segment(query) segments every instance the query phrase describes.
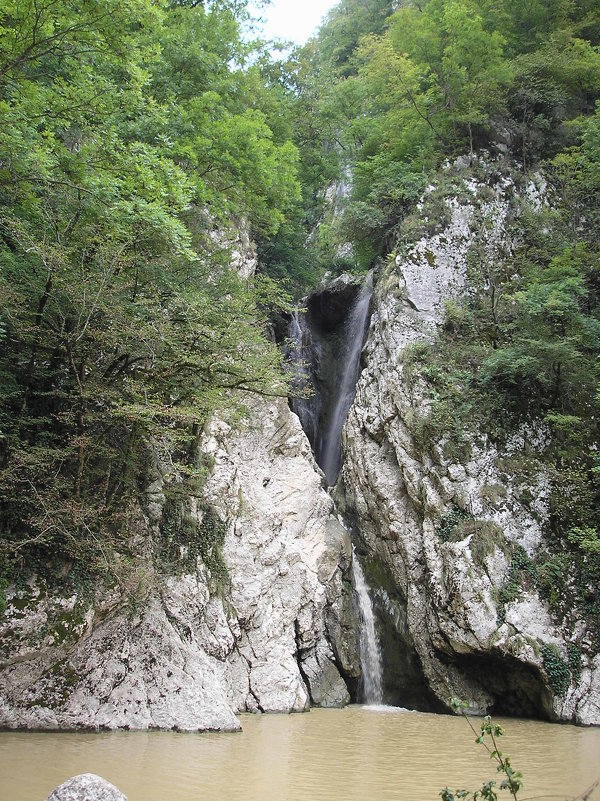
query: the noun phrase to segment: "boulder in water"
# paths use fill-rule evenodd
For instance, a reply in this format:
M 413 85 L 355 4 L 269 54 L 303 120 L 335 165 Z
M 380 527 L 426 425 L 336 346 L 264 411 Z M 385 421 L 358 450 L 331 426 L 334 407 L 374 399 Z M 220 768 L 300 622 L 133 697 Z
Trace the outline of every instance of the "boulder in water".
M 86 773 L 72 777 L 51 792 L 45 801 L 127 801 L 126 797 L 113 785 L 101 777 L 91 773 Z

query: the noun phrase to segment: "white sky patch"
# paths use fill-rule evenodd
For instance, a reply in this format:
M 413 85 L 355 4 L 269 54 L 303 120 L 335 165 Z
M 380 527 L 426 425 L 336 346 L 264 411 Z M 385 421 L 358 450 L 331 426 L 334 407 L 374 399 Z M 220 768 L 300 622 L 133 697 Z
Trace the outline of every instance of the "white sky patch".
M 328 10 L 337 4 L 338 0 L 273 0 L 270 4 L 260 11 L 256 11 L 256 16 L 260 16 L 266 22 L 256 31 L 265 38 L 291 41 L 299 45 L 304 44 L 311 35 L 315 32 Z

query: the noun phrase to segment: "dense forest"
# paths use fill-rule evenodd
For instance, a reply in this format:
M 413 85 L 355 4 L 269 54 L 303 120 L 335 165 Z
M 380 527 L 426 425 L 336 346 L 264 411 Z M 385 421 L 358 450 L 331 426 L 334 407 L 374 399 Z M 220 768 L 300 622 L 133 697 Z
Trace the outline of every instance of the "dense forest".
M 489 256 L 484 218 L 469 258 L 470 291 L 463 304 L 447 303 L 446 320 L 434 344 L 416 348 L 412 358 L 431 386 L 431 412 L 418 425 L 423 442 L 449 431 L 458 447 L 474 423 L 500 441 L 516 421 L 541 420 L 549 433 L 548 463 L 554 485 L 551 538 L 554 551 L 535 574 L 549 595 L 567 563 L 576 565 L 581 604 L 597 604 L 584 590 L 600 574 L 598 417 L 600 198 L 600 10 L 595 0 L 341 0 L 310 43 L 274 61 L 267 43 L 254 39 L 244 3 L 141 0 L 7 0 L 0 13 L 0 329 L 0 581 L 56 557 L 99 570 L 110 560 L 112 549 L 126 548 L 128 507 L 144 485 L 152 450 L 167 454 L 187 483 L 203 479 L 196 448 L 203 424 L 216 408 L 234 413 L 236 399 L 248 392 L 286 395 L 288 382 L 278 350 L 268 335 L 270 319 L 326 276 L 382 265 L 424 231 L 417 203 L 430 185 L 428 217 L 444 219 L 443 196 L 458 191 L 443 165 L 463 155 L 475 174 L 481 159 L 505 158 L 516 186 L 536 171 L 546 180 L 546 204 L 514 209 L 513 249 Z M 260 266 L 255 279 L 242 278 L 229 268 L 231 241 L 242 227 L 257 245 Z
M 124 542 L 128 507 L 144 480 L 149 438 L 172 459 L 194 472 L 195 445 L 203 423 L 215 407 L 224 408 L 230 390 L 285 393 L 277 351 L 264 337 L 267 314 L 284 300 L 269 280 L 243 281 L 229 266 L 231 229 L 248 226 L 255 237 L 272 236 L 300 194 L 296 173 L 297 151 L 280 108 L 285 100 L 267 86 L 258 46 L 242 42 L 240 13 L 235 4 L 164 3 L 153 0 L 16 1 L 4 5 L 0 20 L 1 76 L 0 200 L 2 323 L 1 437 L 2 555 L 5 575 L 36 557 L 45 563 L 52 554 L 86 565 L 111 561 L 111 549 Z

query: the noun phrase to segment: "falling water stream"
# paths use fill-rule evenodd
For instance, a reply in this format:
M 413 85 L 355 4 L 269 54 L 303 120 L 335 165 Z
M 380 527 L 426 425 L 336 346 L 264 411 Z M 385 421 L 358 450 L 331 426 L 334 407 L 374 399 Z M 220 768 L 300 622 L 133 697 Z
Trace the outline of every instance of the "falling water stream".
M 369 591 L 362 568 L 353 548 L 352 567 L 354 584 L 360 613 L 359 652 L 362 672 L 363 690 L 363 703 L 370 705 L 379 705 L 383 703 L 381 654 L 376 630 L 374 613 Z
M 361 289 L 346 321 L 343 348 L 341 356 L 341 373 L 333 407 L 329 419 L 329 423 L 323 441 L 323 448 L 321 460 L 321 466 L 330 486 L 334 485 L 338 477 L 342 462 L 341 433 L 349 410 L 354 398 L 356 385 L 360 372 L 360 357 L 365 335 L 372 292 L 372 274 L 369 274 L 368 279 Z
M 287 357 L 294 368 L 293 388 L 296 392 L 290 403 L 311 443 L 316 460 L 324 472 L 329 486 L 336 484 L 342 463 L 341 433 L 349 410 L 354 398 L 356 385 L 360 372 L 360 358 L 369 317 L 369 310 L 372 293 L 372 274 L 370 273 L 357 295 L 345 319 L 339 350 L 335 355 L 335 367 L 326 369 L 328 374 L 323 375 L 321 332 L 315 331 L 309 317 L 297 309 L 292 314 L 288 332 Z M 328 384 L 329 390 L 323 398 L 314 381 L 318 375 L 320 385 Z M 304 392 L 313 388 L 312 394 Z

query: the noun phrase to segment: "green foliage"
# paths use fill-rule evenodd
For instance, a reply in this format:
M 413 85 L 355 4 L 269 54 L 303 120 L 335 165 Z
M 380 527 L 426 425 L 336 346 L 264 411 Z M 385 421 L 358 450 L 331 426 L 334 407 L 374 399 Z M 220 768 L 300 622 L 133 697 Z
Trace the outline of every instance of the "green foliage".
M 599 203 L 600 199 L 600 64 L 594 3 L 449 0 L 342 0 L 313 41 L 279 65 L 239 34 L 247 13 L 243 3 L 163 3 L 158 0 L 6 1 L 0 13 L 0 290 L 0 565 L 12 575 L 34 559 L 44 567 L 60 556 L 80 565 L 108 565 L 115 550 L 128 557 L 129 517 L 144 483 L 151 438 L 175 459 L 175 472 L 186 477 L 197 471 L 198 436 L 215 407 L 234 406 L 240 393 L 286 394 L 278 352 L 267 340 L 270 313 L 289 304 L 280 284 L 299 297 L 328 270 L 363 268 L 421 235 L 439 233 L 449 219 L 448 192 L 466 202 L 460 178 L 447 169 L 437 191 L 427 187 L 444 159 L 505 139 L 524 169 L 544 158 L 552 209 L 512 204 L 512 250 L 501 248 L 484 213 L 473 217 L 474 241 L 467 260 L 469 288 L 465 300 L 449 302 L 436 341 L 416 348 L 405 364 L 406 383 L 420 381 L 427 411 L 406 416 L 416 444 L 424 452 L 440 447 L 448 461 L 465 462 L 476 429 L 498 448 L 520 424 L 544 419 L 549 441 L 537 458 L 552 478 L 549 541 L 553 551 L 536 562 L 536 581 L 556 614 L 600 619 L 597 425 L 600 342 Z M 234 231 L 242 223 L 258 243 L 263 279 L 242 281 L 228 269 Z M 447 518 L 439 524 L 442 541 L 468 536 L 480 560 L 503 539 L 482 521 Z M 504 606 L 532 576 L 513 553 L 512 577 L 501 592 Z M 506 171 L 491 176 L 480 171 L 480 202 L 490 198 Z M 552 582 L 561 570 L 573 583 Z
M 329 14 L 317 37 L 296 53 L 285 68 L 296 95 L 297 120 L 295 142 L 299 146 L 308 234 L 325 205 L 326 189 L 349 169 L 352 175 L 352 194 L 341 212 L 342 222 L 337 231 L 338 245 L 350 238 L 359 262 L 365 267 L 394 248 L 401 224 L 413 207 L 431 174 L 448 156 L 494 143 L 498 138 L 507 142 L 525 168 L 573 143 L 574 120 L 591 112 L 600 90 L 600 62 L 596 30 L 599 15 L 586 4 L 560 0 L 522 4 L 507 0 L 497 3 L 468 0 L 405 0 L 397 5 L 381 0 L 343 0 Z
M 498 801 L 498 791 L 507 790 L 515 801 L 522 786 L 522 773 L 512 767 L 510 757 L 499 750 L 498 743 L 499 738 L 504 735 L 504 729 L 493 721 L 490 716 L 484 716 L 479 732 L 476 731 L 465 711 L 467 703 L 453 698 L 451 703 L 455 712 L 463 715 L 476 737 L 475 743 L 483 746 L 488 752 L 491 759 L 495 761 L 497 772 L 505 776 L 498 787 L 496 780 L 490 780 L 483 783 L 481 789 L 474 791 L 462 789 L 453 792 L 447 787 L 443 788 L 439 794 L 443 801 L 456 801 L 456 799 L 465 799 L 475 801 L 479 798 L 489 801 Z
M 522 586 L 536 587 L 547 600 L 554 617 L 570 629 L 583 617 L 598 643 L 599 597 L 596 587 L 600 573 L 598 557 L 599 504 L 597 475 L 598 421 L 597 393 L 600 350 L 597 261 L 599 245 L 597 215 L 599 205 L 597 156 L 589 143 L 597 140 L 598 113 L 579 125 L 580 144 L 551 162 L 550 174 L 556 182 L 555 208 L 535 210 L 523 203 L 514 205 L 511 227 L 512 252 L 497 245 L 485 217 L 475 218 L 474 242 L 469 254 L 467 296 L 461 301 L 447 302 L 445 320 L 433 342 L 406 352 L 405 380 L 408 387 L 418 381 L 418 394 L 427 401 L 427 413 L 415 414 L 406 421 L 418 445 L 434 456 L 441 445 L 447 458 L 458 461 L 457 446 L 477 436 L 501 449 L 513 432 L 537 432 L 521 454 L 497 462 L 506 483 L 512 482 L 514 494 L 536 514 L 533 492 L 537 474 L 550 478 L 550 516 L 545 533 L 550 552 L 541 552 L 526 570 L 516 555 L 508 579 L 499 592 L 498 620 L 503 623 L 506 605 L 517 598 Z
M 548 547 L 532 561 L 519 547 L 513 550 L 508 579 L 499 592 L 498 622 L 503 622 L 505 607 L 525 588 L 536 588 L 548 600 L 552 613 L 568 627 L 583 617 L 594 632 L 600 619 L 599 567 L 598 396 L 600 353 L 600 281 L 599 264 L 600 154 L 600 55 L 597 36 L 598 12 L 592 2 L 550 1 L 404 0 L 393 8 L 382 1 L 365 4 L 345 0 L 331 14 L 316 39 L 294 54 L 280 76 L 297 114 L 293 124 L 303 186 L 302 209 L 270 260 L 274 274 L 284 275 L 289 263 L 292 289 L 298 294 L 312 267 L 321 274 L 351 242 L 352 259 L 362 267 L 410 248 L 416 238 L 441 234 L 449 221 L 448 195 L 480 207 L 471 220 L 472 244 L 467 257 L 468 286 L 465 298 L 446 302 L 444 321 L 432 343 L 418 343 L 403 355 L 403 376 L 407 390 L 424 401 L 404 417 L 416 448 L 433 458 L 464 464 L 472 442 L 502 451 L 514 433 L 536 432 L 523 451 L 499 461 L 504 486 L 536 516 L 535 479 L 542 474 L 550 478 L 550 520 L 544 531 Z M 470 167 L 439 169 L 445 160 L 483 146 L 493 150 L 497 141 L 504 142 L 524 172 L 538 165 L 547 179 L 548 205 L 513 198 L 527 178 L 499 161 L 490 169 L 474 158 Z M 468 537 L 480 560 L 503 540 L 499 533 L 450 509 L 437 528 L 442 542 Z M 507 237 L 500 237 L 484 206 L 509 182 L 515 187 L 507 219 Z M 313 259 L 306 263 L 294 253 L 306 242 Z M 462 178 L 477 177 L 479 188 L 475 198 Z
M 521 287 L 511 295 L 514 311 L 511 340 L 490 354 L 483 367 L 483 381 L 503 389 L 508 394 L 524 394 L 542 408 L 555 409 L 565 412 L 577 411 L 594 391 L 598 377 L 596 361 L 594 353 L 600 342 L 598 320 L 584 311 L 583 300 L 587 294 L 583 272 L 582 255 L 584 246 L 574 251 L 571 247 L 554 257 L 541 272 L 537 266 L 522 270 Z
M 444 330 L 451 334 L 460 335 L 466 333 L 471 322 L 468 310 L 463 306 L 451 300 L 445 300 L 444 305 L 444 320 L 443 322 Z
M 326 267 L 330 267 L 330 263 L 320 259 L 318 251 L 309 249 L 306 245 L 306 236 L 302 229 L 301 223 L 295 216 L 283 223 L 275 235 L 259 242 L 258 254 L 262 272 L 280 283 L 294 298 L 300 298 L 306 294 L 308 289 L 317 285 Z
M 520 595 L 523 588 L 532 586 L 536 576 L 534 564 L 524 549 L 519 545 L 513 545 L 511 559 L 508 574 L 498 594 L 497 615 L 498 624 L 502 625 L 505 621 L 506 609 L 506 605 L 517 599 Z
M 460 525 L 466 521 L 473 521 L 473 515 L 469 512 L 454 504 L 441 517 L 440 522 L 435 531 L 437 535 L 442 542 L 456 541 L 462 538 Z
M 531 164 L 542 156 L 553 154 L 569 143 L 569 128 L 564 121 L 576 118 L 581 112 L 588 114 L 598 93 L 599 71 L 598 49 L 588 41 L 575 37 L 568 28 L 556 31 L 544 41 L 540 40 L 537 48 L 519 56 L 514 61 L 514 75 L 513 90 L 509 99 L 511 123 L 524 165 Z
M 411 213 L 433 173 L 447 157 L 506 139 L 524 169 L 572 144 L 580 115 L 590 113 L 599 94 L 600 59 L 594 29 L 598 17 L 580 3 L 556 0 L 549 9 L 543 3 L 477 3 L 472 0 L 405 0 L 397 5 L 386 0 L 343 0 L 329 14 L 318 35 L 303 48 L 295 51 L 278 74 L 271 70 L 291 112 L 293 138 L 299 152 L 302 201 L 294 223 L 294 241 L 307 243 L 322 271 L 349 240 L 360 268 L 368 267 L 395 247 L 406 223 L 409 239 L 415 226 Z M 318 244 L 323 221 L 331 242 L 325 251 Z M 430 227 L 443 217 L 443 211 L 428 216 Z M 340 203 L 339 186 L 351 191 Z
M 410 421 L 411 430 L 421 448 L 426 451 L 434 445 L 442 445 L 444 456 L 450 461 L 465 463 L 469 457 L 469 433 L 479 426 L 495 437 L 502 437 L 508 428 L 507 418 L 510 411 L 499 395 L 481 392 L 479 368 L 488 348 L 478 335 L 473 314 L 466 304 L 450 303 L 446 305 L 446 315 L 442 330 L 435 341 L 406 353 L 404 375 L 407 380 L 411 380 L 410 376 L 418 376 L 421 383 L 419 391 L 428 402 L 427 412 L 418 415 L 418 428 Z
M 441 135 L 452 130 L 454 137 L 459 136 L 459 128 L 466 128 L 471 152 L 473 147 L 473 126 L 482 124 L 496 111 L 501 101 L 500 85 L 509 80 L 510 70 L 503 54 L 505 39 L 499 31 L 487 29 L 477 4 L 466 1 L 448 0 L 442 3 L 428 2 L 422 12 L 410 5 L 397 11 L 390 26 L 390 36 L 396 51 L 407 55 L 418 67 L 421 78 L 418 105 L 422 103 L 431 126 Z
M 502 529 L 492 521 L 474 519 L 473 515 L 453 504 L 442 517 L 439 525 L 436 529 L 436 533 L 442 542 L 458 542 L 470 537 L 469 547 L 473 560 L 477 565 L 484 566 L 486 558 L 498 547 L 506 554 L 508 547 Z
M 214 409 L 238 404 L 240 393 L 287 394 L 278 351 L 266 338 L 270 311 L 287 307 L 288 299 L 269 279 L 242 280 L 228 267 L 237 227 L 264 239 L 274 235 L 300 199 L 296 148 L 290 139 L 286 100 L 264 73 L 257 53 L 239 37 L 244 4 L 166 4 L 155 0 L 95 1 L 5 2 L 0 15 L 0 285 L 3 298 L 0 361 L 0 566 L 13 576 L 36 561 L 41 567 L 61 558 L 94 570 L 112 562 L 115 551 L 127 557 L 131 509 L 144 486 L 149 440 L 160 444 L 181 472 L 195 469 L 199 431 Z
M 485 566 L 485 559 L 490 555 L 498 548 L 504 553 L 508 553 L 508 546 L 502 530 L 499 526 L 492 521 L 480 520 L 473 521 L 464 521 L 459 527 L 463 536 L 471 536 L 470 545 L 470 549 L 474 562 L 481 566 Z
M 536 584 L 541 596 L 547 600 L 550 607 L 553 611 L 559 610 L 561 604 L 566 597 L 565 584 L 565 577 L 569 568 L 569 559 L 563 554 L 554 554 L 552 555 L 544 553 L 539 555 L 536 567 Z
M 571 671 L 568 664 L 561 656 L 555 644 L 544 644 L 542 651 L 544 671 L 545 671 L 550 685 L 553 691 L 556 696 L 563 696 L 568 689 L 571 681 Z
M 227 524 L 221 520 L 215 509 L 206 503 L 196 502 L 193 514 L 190 504 L 190 495 L 179 487 L 177 492 L 167 499 L 163 511 L 160 526 L 161 539 L 160 543 L 159 558 L 161 567 L 170 573 L 187 571 L 195 572 L 197 568 L 197 560 L 201 559 L 208 570 L 211 581 L 217 589 L 227 580 L 227 571 L 221 552 L 227 530 Z
M 325 25 L 319 30 L 317 43 L 320 58 L 332 65 L 337 75 L 343 76 L 353 73 L 352 57 L 361 37 L 371 33 L 381 33 L 387 18 L 393 11 L 394 3 L 389 0 L 341 0 L 328 14 Z
M 551 611 L 556 619 L 567 628 L 575 631 L 579 621 L 584 620 L 593 637 L 592 647 L 595 653 L 600 647 L 600 600 L 598 589 L 600 578 L 600 559 L 595 551 L 587 552 L 577 544 L 553 535 L 550 546 L 555 553 L 541 552 L 536 559 L 536 584 L 541 596 L 547 600 Z
M 582 660 L 582 656 L 581 649 L 577 644 L 570 643 L 567 648 L 569 670 L 570 670 L 572 677 L 575 682 L 578 682 L 581 676 Z
M 589 527 L 582 528 L 576 527 L 569 530 L 567 534 L 567 538 L 570 543 L 576 546 L 586 554 L 596 555 L 600 555 L 600 539 L 596 530 Z

